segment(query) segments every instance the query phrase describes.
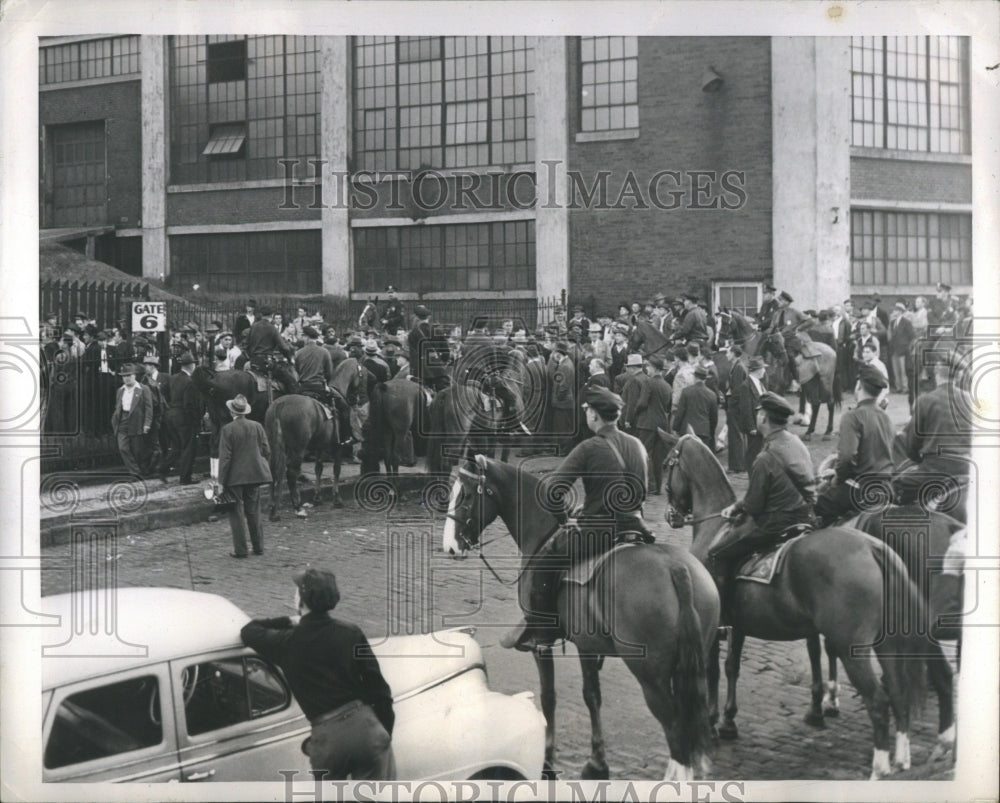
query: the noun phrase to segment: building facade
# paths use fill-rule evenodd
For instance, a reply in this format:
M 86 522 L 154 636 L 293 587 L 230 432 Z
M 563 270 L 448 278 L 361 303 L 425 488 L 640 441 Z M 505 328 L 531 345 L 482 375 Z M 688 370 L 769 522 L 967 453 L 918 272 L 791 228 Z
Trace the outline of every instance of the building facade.
M 972 290 L 969 41 L 960 37 L 467 37 L 145 36 L 43 38 L 40 50 L 40 212 L 44 235 L 93 238 L 97 257 L 133 273 L 183 286 L 234 292 L 324 293 L 366 298 L 394 285 L 405 298 L 536 298 L 568 291 L 569 298 L 610 314 L 619 302 L 688 291 L 737 309 L 756 310 L 764 281 L 787 289 L 800 307 L 833 305 L 850 294 L 916 295 L 945 280 L 958 294 Z

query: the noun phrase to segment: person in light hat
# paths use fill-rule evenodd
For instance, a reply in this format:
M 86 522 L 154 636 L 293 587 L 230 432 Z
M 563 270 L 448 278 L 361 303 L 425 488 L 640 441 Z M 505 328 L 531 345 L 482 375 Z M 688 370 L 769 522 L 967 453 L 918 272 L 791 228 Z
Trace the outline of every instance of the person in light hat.
M 303 746 L 316 780 L 396 780 L 396 770 L 391 741 L 395 718 L 392 691 L 383 676 L 379 664 L 363 631 L 355 625 L 330 615 L 341 599 L 335 574 L 309 567 L 293 576 L 296 591 L 295 605 L 301 617 L 296 624 L 288 617 L 252 620 L 241 629 L 241 638 L 244 644 L 281 669 L 296 700 L 311 725 L 311 733 Z
M 768 391 L 761 396 L 757 427 L 764 435 L 764 448 L 750 469 L 749 486 L 744 498 L 726 508 L 722 515 L 735 523 L 709 551 L 709 565 L 722 589 L 724 618 L 728 607 L 731 570 L 751 552 L 768 549 L 799 529 L 808 529 L 814 525 L 813 507 L 815 503 L 816 479 L 810 455 L 804 443 L 787 429 L 788 421 L 795 411 L 782 396 Z
M 137 367 L 130 363 L 122 366 L 119 372 L 124 384 L 117 391 L 115 405 L 111 420 L 111 426 L 116 438 L 123 465 L 128 472 L 137 476 L 145 476 L 142 468 L 147 462 L 147 439 L 153 423 L 153 400 L 149 388 L 137 382 Z
M 672 425 L 675 432 L 683 435 L 689 427 L 714 454 L 715 448 L 715 436 L 718 420 L 718 396 L 704 383 L 710 374 L 707 367 L 699 363 L 693 369 L 694 382 L 682 389 Z
M 635 380 L 638 375 L 642 373 L 644 363 L 642 355 L 638 352 L 629 352 L 625 360 L 623 371 L 614 378 L 612 386 L 613 391 L 619 394 L 624 394 L 625 386 Z
M 584 507 L 576 519 L 572 519 L 573 512 L 564 508 L 553 511 L 561 525 L 527 563 L 519 584 L 519 601 L 526 618 L 500 640 L 503 647 L 529 651 L 550 644 L 562 634 L 559 624 L 547 624 L 558 615 L 554 609 L 561 572 L 571 564 L 608 550 L 614 545 L 614 537 L 630 533 L 647 542 L 655 540 L 643 520 L 642 507 L 646 497 L 647 479 L 647 453 L 640 440 L 619 430 L 617 424 L 624 402 L 617 394 L 599 386 L 586 388 L 583 397 L 586 425 L 594 435 L 578 444 L 554 471 L 545 476 L 538 491 L 540 499 L 558 498 L 549 489 L 571 486 L 577 479 L 582 479 L 585 493 Z M 625 485 L 628 493 L 615 493 L 611 490 Z
M 247 531 L 255 555 L 263 555 L 263 536 L 260 505 L 260 485 L 271 483 L 272 477 L 268 462 L 270 447 L 263 425 L 247 418 L 252 408 L 245 396 L 240 394 L 225 403 L 233 419 L 220 430 L 218 479 L 223 488 L 235 498 L 236 502 L 228 512 L 233 542 L 233 551 L 229 556 L 239 559 L 247 558 Z
M 892 471 L 892 447 L 894 436 L 892 423 L 887 414 L 877 406 L 877 399 L 888 384 L 886 378 L 875 368 L 869 365 L 859 367 L 856 391 L 858 405 L 844 413 L 839 424 L 839 439 L 834 478 L 816 500 L 815 511 L 823 526 L 830 526 L 839 519 L 866 510 L 865 501 L 870 500 L 869 504 L 880 502 L 883 494 L 878 493 Z

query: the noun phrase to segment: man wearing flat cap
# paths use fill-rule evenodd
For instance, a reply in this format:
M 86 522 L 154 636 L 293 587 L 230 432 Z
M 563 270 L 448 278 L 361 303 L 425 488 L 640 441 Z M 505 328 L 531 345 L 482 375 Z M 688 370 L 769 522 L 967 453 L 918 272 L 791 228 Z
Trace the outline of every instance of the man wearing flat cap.
M 647 453 L 639 439 L 618 430 L 617 423 L 623 404 L 622 398 L 602 386 L 585 389 L 583 404 L 587 426 L 594 435 L 578 444 L 554 471 L 543 477 L 538 499 L 558 499 L 561 503 L 553 513 L 561 525 L 533 556 L 527 559 L 519 588 L 519 600 L 526 619 L 501 639 L 502 647 L 529 651 L 552 643 L 562 633 L 554 607 L 561 572 L 572 564 L 612 549 L 616 535 L 631 533 L 650 543 L 653 537 L 643 520 L 642 509 L 647 487 Z M 578 479 L 582 479 L 585 495 L 582 511 L 575 520 L 571 518 L 573 512 L 565 509 L 568 495 L 565 491 Z
M 309 756 L 311 768 L 317 780 L 394 780 L 397 774 L 390 740 L 395 718 L 391 690 L 381 672 L 379 664 L 363 631 L 355 625 L 330 616 L 341 598 L 335 576 L 330 572 L 310 568 L 295 575 L 296 605 L 301 617 L 296 625 L 289 617 L 253 620 L 242 628 L 242 641 L 267 660 L 280 667 L 297 702 L 312 726 L 311 733 L 303 748 Z
M 878 504 L 884 495 L 877 490 L 887 485 L 892 466 L 893 427 L 888 415 L 875 403 L 887 383 L 885 377 L 874 367 L 864 364 L 860 369 L 856 388 L 857 406 L 843 414 L 839 427 L 839 441 L 834 476 L 826 489 L 821 492 L 816 502 L 815 511 L 823 526 L 829 526 L 839 519 L 865 510 L 865 501 Z
M 147 439 L 153 424 L 153 400 L 149 388 L 137 381 L 137 370 L 134 364 L 125 364 L 119 372 L 123 379 L 123 385 L 117 390 L 115 406 L 111 420 L 111 426 L 116 438 L 119 451 L 125 469 L 132 474 L 143 476 L 142 467 L 146 465 Z
M 247 418 L 252 408 L 245 396 L 238 394 L 235 398 L 227 401 L 226 405 L 233 419 L 220 429 L 218 482 L 237 500 L 228 512 L 233 542 L 233 551 L 229 556 L 239 559 L 247 558 L 247 532 L 255 555 L 263 555 L 263 538 L 260 503 L 260 485 L 270 483 L 272 478 L 268 462 L 270 447 L 263 425 Z
M 758 329 L 765 330 L 769 328 L 774 315 L 778 308 L 778 304 L 775 298 L 776 288 L 770 284 L 765 284 L 763 288 L 763 299 L 761 307 L 757 316 Z
M 723 612 L 725 616 L 727 594 L 731 572 L 740 560 L 752 552 L 766 549 L 781 541 L 795 525 L 809 526 L 813 523 L 816 483 L 813 466 L 808 450 L 799 438 L 787 429 L 788 420 L 795 412 L 783 397 L 766 391 L 761 397 L 761 410 L 758 415 L 757 428 L 764 436 L 764 446 L 750 470 L 749 485 L 745 497 L 724 510 L 723 517 L 733 520 L 733 526 L 709 552 L 710 566 L 723 590 Z
M 689 293 L 683 296 L 684 314 L 680 324 L 673 336 L 673 340 L 683 343 L 696 342 L 703 346 L 707 345 L 709 337 L 706 311 L 698 305 L 699 296 Z

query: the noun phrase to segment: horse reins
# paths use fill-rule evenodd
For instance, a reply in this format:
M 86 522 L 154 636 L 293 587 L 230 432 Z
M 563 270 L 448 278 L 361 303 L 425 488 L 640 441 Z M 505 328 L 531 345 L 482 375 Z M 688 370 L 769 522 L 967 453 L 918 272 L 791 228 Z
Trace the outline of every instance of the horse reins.
M 668 456 L 667 463 L 666 492 L 668 509 L 667 515 L 670 525 L 676 528 L 697 524 L 722 517 L 725 508 L 715 513 L 693 519 L 692 514 L 684 514 L 674 503 L 673 494 L 671 490 L 671 479 L 673 470 L 679 463 L 680 447 L 685 438 L 694 437 L 689 435 L 683 435 Z M 674 513 L 680 514 L 680 519 L 675 518 Z M 676 520 L 679 524 L 673 524 Z

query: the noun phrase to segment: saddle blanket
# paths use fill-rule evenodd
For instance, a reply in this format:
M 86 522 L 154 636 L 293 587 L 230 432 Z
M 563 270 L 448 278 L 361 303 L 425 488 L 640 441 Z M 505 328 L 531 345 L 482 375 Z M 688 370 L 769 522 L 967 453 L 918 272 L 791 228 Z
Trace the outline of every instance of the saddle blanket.
M 788 546 L 809 533 L 804 533 L 783 542 L 775 548 L 762 553 L 754 553 L 739 566 L 735 576 L 736 580 L 756 582 L 764 584 L 771 584 L 776 576 L 780 573 Z
M 610 551 L 599 554 L 573 565 L 562 579 L 563 583 L 573 583 L 579 585 L 587 585 L 596 575 L 601 567 L 614 555 L 623 550 L 637 547 L 640 543 L 628 541 L 616 545 Z
M 254 378 L 256 382 L 256 388 L 258 392 L 266 393 L 268 389 L 268 385 L 279 393 L 281 389 L 277 382 L 273 380 L 269 380 L 267 376 L 250 369 L 249 367 L 245 367 L 244 370 L 251 374 Z

